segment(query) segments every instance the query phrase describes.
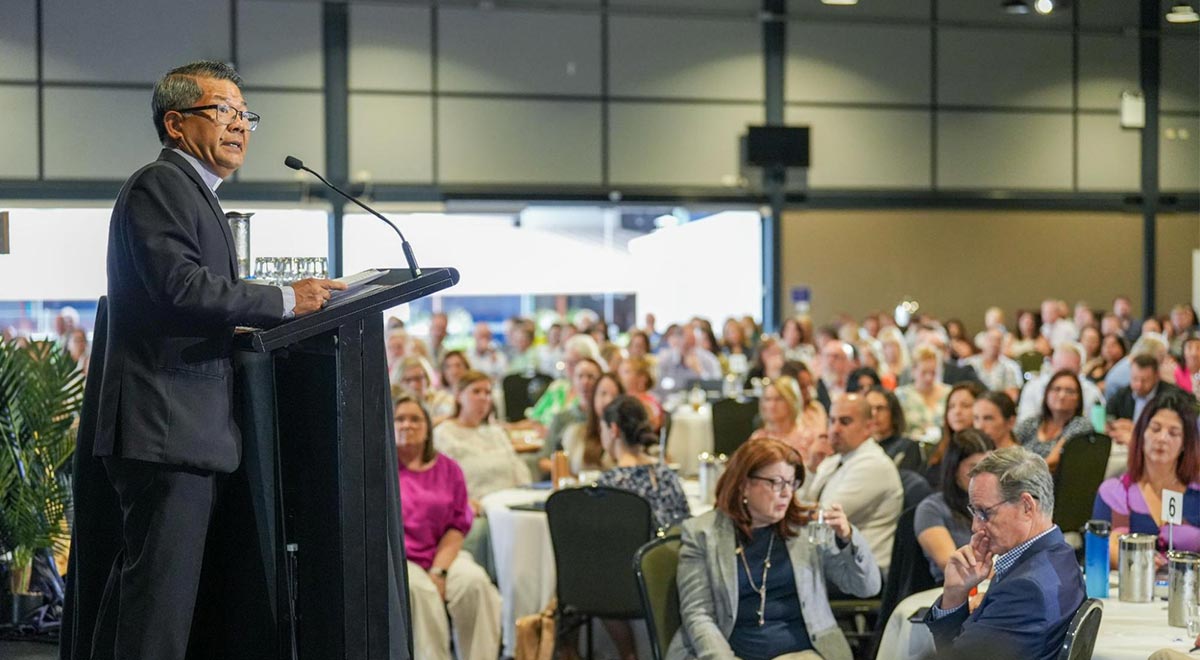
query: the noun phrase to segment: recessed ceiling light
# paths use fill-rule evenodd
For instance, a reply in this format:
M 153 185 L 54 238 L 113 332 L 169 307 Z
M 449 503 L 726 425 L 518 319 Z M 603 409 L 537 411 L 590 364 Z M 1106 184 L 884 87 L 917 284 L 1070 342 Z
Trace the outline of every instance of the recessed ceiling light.
M 1018 15 L 1024 15 L 1030 13 L 1030 8 L 1025 0 L 1005 0 L 1002 6 L 1004 11 L 1009 14 Z
M 1052 0 L 1035 0 L 1034 7 L 1037 12 L 1044 15 L 1051 13 L 1055 8 L 1055 2 Z
M 842 6 L 847 6 L 856 5 L 858 2 L 858 0 L 821 0 L 822 3 L 827 5 Z
M 1174 5 L 1170 11 L 1166 16 L 1166 20 L 1171 23 L 1191 23 L 1200 22 L 1200 14 L 1187 3 L 1179 3 Z

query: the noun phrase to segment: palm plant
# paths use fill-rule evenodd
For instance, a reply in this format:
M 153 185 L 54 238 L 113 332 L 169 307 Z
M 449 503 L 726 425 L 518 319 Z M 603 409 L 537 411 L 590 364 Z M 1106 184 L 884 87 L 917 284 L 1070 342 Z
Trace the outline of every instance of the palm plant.
M 75 426 L 82 403 L 84 379 L 78 367 L 66 351 L 49 340 L 18 345 L 14 342 L 0 343 L 0 552 L 12 552 L 14 573 L 27 575 L 34 554 L 44 548 L 63 549 L 70 540 L 66 516 L 71 500 L 68 463 L 75 449 Z M 27 585 L 16 583 L 13 591 L 24 591 Z

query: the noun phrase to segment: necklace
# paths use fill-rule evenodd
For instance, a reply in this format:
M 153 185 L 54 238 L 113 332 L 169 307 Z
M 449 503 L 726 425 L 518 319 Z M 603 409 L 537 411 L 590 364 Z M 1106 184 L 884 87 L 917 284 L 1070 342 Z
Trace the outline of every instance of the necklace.
M 764 624 L 765 605 L 767 586 L 766 580 L 771 563 L 770 559 L 775 535 L 772 531 L 769 541 L 766 556 L 764 560 L 762 572 L 761 583 L 759 586 L 755 586 L 748 561 L 743 546 L 737 545 L 737 553 L 740 557 L 748 580 L 752 590 L 759 594 L 760 600 L 760 605 L 756 612 L 758 617 L 758 624 L 761 628 Z

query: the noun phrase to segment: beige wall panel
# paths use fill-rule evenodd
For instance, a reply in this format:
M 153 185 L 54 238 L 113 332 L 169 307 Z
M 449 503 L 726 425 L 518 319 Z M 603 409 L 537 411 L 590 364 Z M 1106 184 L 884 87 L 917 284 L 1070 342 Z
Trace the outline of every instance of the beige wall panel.
M 123 180 L 144 164 L 156 159 L 161 149 L 149 112 L 150 90 L 127 90 L 82 88 L 49 88 L 44 91 L 45 115 L 45 175 L 47 179 L 102 179 Z
M 1160 188 L 1165 191 L 1186 192 L 1200 192 L 1200 118 L 1193 116 L 1163 115 L 1160 119 Z
M 939 113 L 938 128 L 938 186 L 944 188 L 1048 190 L 1063 190 L 1071 188 L 1072 129 L 1070 114 L 952 112 Z
M 239 68 L 248 86 L 280 86 L 320 88 L 323 83 L 321 4 L 313 2 L 291 2 L 276 0 L 240 0 L 238 7 L 238 46 Z
M 868 25 L 810 23 L 790 25 L 788 29 L 788 59 L 786 65 L 786 92 L 789 101 L 870 102 L 928 104 L 930 99 L 930 30 L 926 27 L 892 27 Z
M 912 21 L 928 21 L 931 16 L 931 0 L 872 0 L 851 7 L 826 5 L 818 2 L 790 2 L 788 8 L 789 16 L 802 19 L 817 18 L 850 22 L 862 20 L 897 19 Z
M 1121 91 L 1140 91 L 1138 59 L 1138 40 L 1134 37 L 1107 35 L 1086 35 L 1080 35 L 1079 52 L 1079 107 L 1086 109 L 1118 111 Z
M 808 108 L 788 107 L 786 115 L 787 124 L 809 125 L 812 129 L 811 138 L 812 165 L 808 173 L 808 184 L 814 188 L 844 188 L 927 189 L 931 186 L 930 141 L 931 124 L 929 112 L 863 109 Z
M 1140 189 L 1140 131 L 1121 129 L 1117 114 L 1107 115 L 1079 115 L 1078 163 L 1079 171 L 1079 188 L 1081 192 L 1103 191 L 1136 191 Z
M 619 96 L 760 100 L 763 96 L 763 77 L 761 24 L 753 20 L 738 20 L 613 16 L 610 20 L 610 93 Z
M 36 0 L 7 0 L 0 4 L 0 79 L 15 80 L 36 80 L 37 71 L 36 16 Z
M 349 100 L 349 150 L 351 179 L 381 182 L 428 183 L 433 181 L 432 158 L 432 97 L 387 96 L 371 94 L 351 94 Z
M 1049 107 L 1069 109 L 1072 101 L 1071 78 L 1071 36 L 1063 33 L 986 29 L 945 28 L 939 31 L 938 56 L 938 101 L 943 104 L 974 105 L 1009 107 Z
M 53 81 L 153 82 L 170 69 L 198 59 L 228 60 L 230 56 L 230 19 L 229 0 L 198 2 L 190 0 L 56 0 L 43 3 L 45 79 Z
M 1162 39 L 1162 68 L 1161 109 L 1165 111 L 1200 111 L 1200 38 L 1196 38 L 1196 28 L 1192 26 L 1192 39 Z
M 1080 24 L 1084 27 L 1137 27 L 1139 23 L 1139 3 L 1128 0 L 1087 0 L 1079 4 L 1078 10 L 1080 17 Z
M 432 63 L 431 46 L 431 10 L 425 7 L 395 6 L 368 4 L 355 4 L 350 7 L 349 38 L 349 86 L 353 90 L 430 91 Z
M 37 131 L 37 90 L 31 86 L 14 86 L 0 85 L 0 117 L 4 118 L 5 130 L 0 132 L 0 179 L 36 179 L 38 172 Z
M 443 8 L 438 15 L 438 83 L 440 91 L 490 92 L 523 94 L 600 94 L 600 17 L 594 13 L 511 11 Z
M 924 310 L 941 318 L 960 317 L 972 332 L 980 328 L 986 307 L 998 304 L 1011 318 L 1017 308 L 1036 307 L 1042 298 L 1051 296 L 1105 307 L 1116 294 L 1129 295 L 1140 309 L 1141 218 L 1135 214 L 919 210 L 915 211 L 814 211 L 785 213 L 782 239 L 784 304 L 791 286 L 806 285 L 813 289 L 812 316 L 820 324 L 843 311 L 859 317 L 873 310 L 892 310 L 906 295 L 915 297 Z M 1194 215 L 1162 216 L 1158 222 L 1159 304 L 1191 300 L 1191 253 L 1200 243 L 1200 218 Z
M 611 170 L 610 179 L 614 185 L 724 186 L 736 183 L 739 171 L 738 137 L 746 132 L 747 125 L 762 123 L 762 108 L 747 106 L 734 106 L 634 103 L 613 103 L 610 107 L 611 142 L 610 147 Z
M 311 175 L 294 172 L 283 165 L 284 158 L 289 154 L 298 157 L 310 168 L 323 173 L 325 169 L 324 136 L 324 106 L 322 93 L 316 92 L 248 92 L 248 104 L 262 115 L 262 122 L 252 137 L 245 162 L 238 176 L 241 181 L 279 181 L 298 180 L 311 181 Z
M 448 184 L 599 184 L 601 180 L 601 124 L 599 103 L 559 101 L 522 101 L 494 99 L 446 99 L 439 100 L 439 140 L 438 145 L 439 183 Z

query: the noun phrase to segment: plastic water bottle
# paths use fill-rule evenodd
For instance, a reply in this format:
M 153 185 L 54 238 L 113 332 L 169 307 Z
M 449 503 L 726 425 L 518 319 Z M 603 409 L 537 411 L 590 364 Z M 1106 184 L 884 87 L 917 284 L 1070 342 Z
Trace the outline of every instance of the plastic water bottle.
M 1109 594 L 1110 539 L 1111 529 L 1111 523 L 1103 520 L 1089 520 L 1084 527 L 1085 561 L 1085 575 L 1086 593 L 1089 598 L 1107 598 Z

